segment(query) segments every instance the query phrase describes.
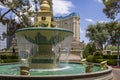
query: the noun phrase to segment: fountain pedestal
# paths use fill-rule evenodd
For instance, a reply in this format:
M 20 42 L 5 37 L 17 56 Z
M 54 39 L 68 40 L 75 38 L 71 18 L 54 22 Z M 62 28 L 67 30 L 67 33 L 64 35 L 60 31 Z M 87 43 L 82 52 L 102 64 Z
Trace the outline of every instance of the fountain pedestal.
M 31 68 L 38 69 L 40 68 L 43 69 L 56 68 L 57 66 L 57 62 L 58 58 L 52 50 L 52 45 L 39 45 L 39 48 L 38 53 L 30 57 L 30 60 L 29 65 Z

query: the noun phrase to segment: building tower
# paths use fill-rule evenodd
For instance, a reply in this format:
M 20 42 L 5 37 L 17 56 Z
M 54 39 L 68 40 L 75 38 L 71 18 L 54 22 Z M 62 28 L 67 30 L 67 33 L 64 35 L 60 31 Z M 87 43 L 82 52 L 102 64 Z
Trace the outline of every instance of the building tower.
M 63 17 L 55 17 L 55 19 L 57 27 L 64 28 L 71 30 L 74 32 L 74 37 L 73 35 L 74 39 L 72 40 L 80 42 L 80 16 L 76 13 L 72 13 L 68 15 Z
M 84 46 L 83 42 L 80 42 L 80 18 L 79 14 L 75 13 L 72 13 L 66 16 L 64 16 L 56 17 L 54 18 L 56 22 L 56 26 L 62 28 L 68 29 L 73 31 L 74 32 L 73 39 L 71 46 L 71 53 L 78 53 L 79 55 L 81 49 L 82 51 L 83 48 L 83 44 Z

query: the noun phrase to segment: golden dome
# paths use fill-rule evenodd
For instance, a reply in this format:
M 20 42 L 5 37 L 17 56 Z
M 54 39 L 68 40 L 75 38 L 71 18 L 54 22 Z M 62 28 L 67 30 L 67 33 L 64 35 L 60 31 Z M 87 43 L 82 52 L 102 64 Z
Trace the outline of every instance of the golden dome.
M 41 5 L 41 9 L 42 11 L 44 10 L 47 11 L 45 10 L 49 11 L 50 10 L 50 6 L 47 0 L 44 0 Z

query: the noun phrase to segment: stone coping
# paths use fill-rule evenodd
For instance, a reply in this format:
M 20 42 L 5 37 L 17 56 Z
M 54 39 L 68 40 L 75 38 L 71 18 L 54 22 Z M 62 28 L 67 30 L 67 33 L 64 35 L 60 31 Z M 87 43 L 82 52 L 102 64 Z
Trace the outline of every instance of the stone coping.
M 108 66 L 106 67 L 109 69 L 97 72 L 89 73 L 80 74 L 66 75 L 56 75 L 52 76 L 54 75 L 39 76 L 40 75 L 32 76 L 18 75 L 0 75 L 0 80 L 50 80 L 48 79 L 53 80 L 89 80 L 87 79 L 92 80 L 112 80 L 112 67 Z
M 54 32 L 54 30 L 58 31 L 62 31 L 69 32 L 73 34 L 73 31 L 67 29 L 55 27 L 55 28 L 42 27 L 30 27 L 26 28 L 22 28 L 17 30 L 16 32 L 18 32 L 28 30 L 53 30 Z

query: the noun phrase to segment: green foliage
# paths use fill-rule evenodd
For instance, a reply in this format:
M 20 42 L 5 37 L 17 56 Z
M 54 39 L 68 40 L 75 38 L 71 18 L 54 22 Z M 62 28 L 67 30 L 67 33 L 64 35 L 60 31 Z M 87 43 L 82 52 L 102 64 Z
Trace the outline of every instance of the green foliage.
M 103 55 L 103 58 L 106 59 L 117 59 L 117 55 Z
M 91 55 L 90 55 L 86 58 L 88 62 L 99 63 L 103 61 L 107 61 L 108 66 L 109 65 L 116 66 L 117 64 L 117 55 L 101 55 L 103 56 L 99 55 L 95 55 L 97 56 Z
M 105 44 L 108 39 L 110 35 L 107 28 L 106 29 L 106 24 L 104 23 L 98 23 L 94 25 L 89 25 L 86 32 L 87 32 L 86 35 L 87 38 L 88 36 L 90 40 L 98 44 L 98 46 L 96 46 L 100 49 L 103 49 L 103 45 Z
M 91 55 L 90 55 L 86 58 L 88 62 L 99 63 L 103 61 L 107 60 L 107 64 L 109 65 L 116 66 L 117 64 L 117 55 L 101 55 L 103 56 L 99 55 L 95 55 L 97 56 Z
M 92 43 L 92 45 L 91 49 L 92 47 L 91 52 L 93 52 L 91 53 L 96 52 L 96 47 L 95 43 Z
M 97 63 L 102 62 L 102 61 L 107 60 L 107 64 L 109 65 L 116 66 L 117 64 L 117 55 L 102 55 L 102 59 L 101 57 L 97 57 L 96 60 L 93 60 Z
M 14 31 L 12 28 L 12 31 L 9 31 L 9 28 L 7 32 L 8 36 L 10 36 L 14 34 L 16 30 L 23 27 L 34 26 L 34 25 L 31 20 L 31 17 L 37 17 L 35 16 L 39 14 L 38 13 L 40 10 L 40 5 L 37 5 L 41 3 L 41 0 L 33 0 L 31 4 L 31 0 L 9 0 L 11 1 L 7 0 L 0 0 L 0 5 L 4 6 L 4 7 L 8 9 L 4 10 L 4 8 L 0 8 L 0 23 L 1 21 L 4 25 L 9 23 L 14 25 L 13 28 L 14 26 Z M 13 13 L 16 17 L 17 15 L 18 20 L 17 21 L 14 19 L 9 19 L 12 18 Z M 35 6 L 35 10 L 31 10 L 31 5 L 34 4 Z M 6 16 L 10 18 L 5 18 Z M 12 14 L 12 15 L 8 15 L 8 14 Z M 19 19 L 19 24 L 18 22 Z M 16 23 L 15 25 L 13 24 Z M 16 25 L 17 24 L 19 25 Z
M 18 55 L 0 55 L 0 58 L 3 59 L 18 59 Z
M 103 57 L 101 56 L 94 56 L 94 61 L 95 63 L 99 63 L 100 61 L 104 61 Z M 100 59 L 102 60 L 99 60 Z
M 105 9 L 104 7 L 103 11 L 106 15 L 108 18 L 115 19 L 115 16 L 120 13 L 120 0 L 102 0 L 104 1 Z
M 87 44 L 84 50 L 84 57 L 86 57 L 90 55 L 91 55 L 95 54 L 93 53 L 96 52 L 96 47 L 95 43 L 91 43 Z
M 96 47 L 95 43 L 89 43 L 89 52 L 92 56 L 94 53 L 95 51 L 96 53 Z
M 87 58 L 88 63 L 89 62 L 93 62 L 94 60 L 94 56 L 93 55 L 89 55 Z
M 106 60 L 104 59 L 96 59 L 95 62 L 97 63 L 99 63 Z
M 117 64 L 117 60 L 115 59 L 108 59 L 107 62 L 108 65 L 116 66 Z
M 19 60 L 19 59 L 18 55 L 0 55 L 1 61 L 1 63 L 5 63 L 14 62 L 18 62 Z
M 117 39 L 120 38 L 120 34 L 119 36 L 120 32 L 120 22 L 115 21 L 111 21 L 113 22 L 106 23 L 106 26 L 111 37 L 110 42 L 111 44 L 115 45 L 117 43 Z
M 19 62 L 19 60 L 17 59 L 5 59 L 0 61 L 2 62 L 0 63 L 8 63 Z
M 112 45 L 108 46 L 107 45 L 106 50 L 117 51 L 118 50 L 117 46 L 110 46 Z
M 89 44 L 87 44 L 84 50 L 84 57 L 87 57 L 89 54 Z
M 94 55 L 95 56 L 102 56 L 103 55 L 102 51 L 96 51 Z

